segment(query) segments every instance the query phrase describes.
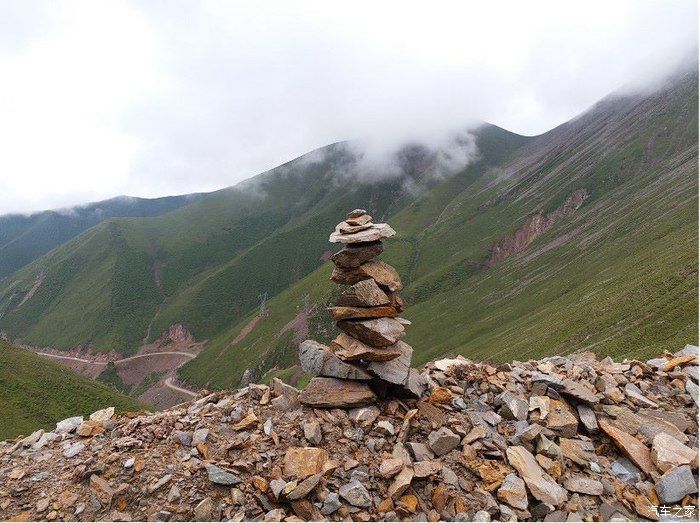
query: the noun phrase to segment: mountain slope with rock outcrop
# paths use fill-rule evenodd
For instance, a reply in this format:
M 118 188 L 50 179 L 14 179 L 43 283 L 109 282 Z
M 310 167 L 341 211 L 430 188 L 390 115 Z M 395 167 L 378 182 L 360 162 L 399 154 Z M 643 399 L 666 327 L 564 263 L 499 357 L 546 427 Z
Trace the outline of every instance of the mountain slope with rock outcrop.
M 0 443 L 0 518 L 13 520 L 214 521 L 380 520 L 475 521 L 549 520 L 562 521 L 657 520 L 660 505 L 698 514 L 698 347 L 688 346 L 684 350 L 647 361 L 597 359 L 590 352 L 493 366 L 460 358 L 438 360 L 421 370 L 430 387 L 419 400 L 384 400 L 373 406 L 352 409 L 317 410 L 299 405 L 298 390 L 275 379 L 271 387 L 253 384 L 237 391 L 202 392 L 198 399 L 159 413 L 130 413 L 114 418 L 112 409 L 102 409 L 85 420 L 73 418 L 59 422 L 53 432 L 38 431 L 26 437 Z

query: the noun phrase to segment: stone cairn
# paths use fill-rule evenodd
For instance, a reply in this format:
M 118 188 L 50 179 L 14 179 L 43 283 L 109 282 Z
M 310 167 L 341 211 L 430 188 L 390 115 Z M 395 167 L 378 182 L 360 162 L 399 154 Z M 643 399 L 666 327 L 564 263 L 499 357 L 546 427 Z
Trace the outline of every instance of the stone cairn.
M 420 374 L 411 367 L 412 347 L 400 340 L 410 322 L 397 316 L 403 309 L 403 302 L 398 293 L 403 286 L 396 270 L 387 263 L 373 259 L 384 251 L 382 239 L 392 237 L 396 232 L 386 223 L 372 223 L 372 218 L 365 210 L 357 209 L 349 213 L 330 236 L 329 242 L 344 244 L 344 248 L 331 257 L 335 267 L 330 280 L 336 283 L 347 286 L 329 311 L 341 331 L 329 347 L 310 339 L 300 344 L 299 357 L 303 369 L 316 375 L 299 397 L 300 402 L 308 406 L 324 408 L 351 408 L 374 403 L 380 396 L 419 397 L 425 385 Z

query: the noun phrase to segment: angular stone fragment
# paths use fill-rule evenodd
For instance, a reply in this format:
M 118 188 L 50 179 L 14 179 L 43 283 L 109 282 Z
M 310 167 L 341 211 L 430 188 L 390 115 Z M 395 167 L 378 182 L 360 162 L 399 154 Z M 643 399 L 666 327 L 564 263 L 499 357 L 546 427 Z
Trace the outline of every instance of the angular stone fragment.
M 371 506 L 371 496 L 365 487 L 358 480 L 353 480 L 339 488 L 339 495 L 349 503 L 354 506 L 364 508 Z
M 200 502 L 195 506 L 194 511 L 194 521 L 199 522 L 206 522 L 214 520 L 214 509 L 215 509 L 213 500 L 207 496 Z
M 583 494 L 599 496 L 603 494 L 604 490 L 602 483 L 594 479 L 578 474 L 571 476 L 565 480 L 564 487 L 569 491 Z
M 344 234 L 351 234 L 359 232 L 370 228 L 373 225 L 370 223 L 360 224 L 354 225 L 346 221 L 343 221 L 336 225 L 335 231 Z
M 92 421 L 104 423 L 112 418 L 114 415 L 115 410 L 114 407 L 109 407 L 97 411 L 92 413 L 89 418 Z
M 400 291 L 403 287 L 401 280 L 396 270 L 390 265 L 381 261 L 369 261 L 357 267 L 347 268 L 335 267 L 331 277 L 332 281 L 339 284 L 352 285 L 364 280 L 373 279 L 379 286 L 384 287 L 393 292 Z
M 528 507 L 527 493 L 524 482 L 521 478 L 514 474 L 508 474 L 501 485 L 497 492 L 497 498 L 502 501 L 515 508 L 521 510 L 526 510 Z
M 211 464 L 205 464 L 205 468 L 208 476 L 209 481 L 216 484 L 229 486 L 237 484 L 242 480 L 233 474 L 222 469 L 221 468 Z
M 589 407 L 585 405 L 578 405 L 577 409 L 580 421 L 584 426 L 589 434 L 595 434 L 599 432 L 599 429 L 596 417 L 594 411 Z
M 77 427 L 81 425 L 83 421 L 83 416 L 74 416 L 76 417 L 71 417 L 58 422 L 56 426 L 55 432 L 60 433 L 70 433 L 74 431 Z
M 388 494 L 392 499 L 396 499 L 399 497 L 410 487 L 414 474 L 412 467 L 405 466 L 402 470 L 396 477 L 388 489 Z
M 626 395 L 634 400 L 638 403 L 654 408 L 658 408 L 658 404 L 648 399 L 637 386 L 630 382 L 628 382 L 625 386 L 624 390 Z
M 698 356 L 696 355 L 691 354 L 687 355 L 683 355 L 675 357 L 668 361 L 663 367 L 662 371 L 668 372 L 672 370 L 676 367 L 686 365 L 692 362 L 697 364 Z
M 452 432 L 448 427 L 441 427 L 440 429 L 431 432 L 428 437 L 428 444 L 431 449 L 436 455 L 440 456 L 449 452 L 459 446 L 460 442 L 460 437 Z
M 333 320 L 337 321 L 351 319 L 368 319 L 388 317 L 396 317 L 399 313 L 394 307 L 387 305 L 383 306 L 369 307 L 355 307 L 339 306 L 327 307 Z
M 372 217 L 366 212 L 358 216 L 348 216 L 345 221 L 351 225 L 363 225 L 372 221 Z
M 424 478 L 433 475 L 437 474 L 441 470 L 442 466 L 440 462 L 436 461 L 418 461 L 413 464 L 414 477 L 419 478 Z
M 591 405 L 598 403 L 598 398 L 592 391 L 585 387 L 582 383 L 574 381 L 570 379 L 563 379 L 563 387 L 561 391 L 564 394 L 571 397 L 576 400 Z
M 286 477 L 291 478 L 293 477 L 302 480 L 312 475 L 322 472 L 324 466 L 328 459 L 328 454 L 325 449 L 314 447 L 291 447 L 286 450 L 284 458 L 284 473 Z
M 570 459 L 583 467 L 587 468 L 591 462 L 597 462 L 597 459 L 592 442 L 588 441 L 564 438 L 560 438 L 559 443 L 562 454 L 565 458 Z
M 607 419 L 601 418 L 599 421 L 599 426 L 614 442 L 632 462 L 647 474 L 652 475 L 656 473 L 656 468 L 653 462 L 648 448 L 636 438 L 612 425 Z
M 675 438 L 665 433 L 659 433 L 653 439 L 651 455 L 652 460 L 661 471 L 665 472 L 675 467 L 683 465 L 690 464 L 697 466 L 698 456 L 698 451 L 682 444 Z
M 380 289 L 376 282 L 372 279 L 366 279 L 356 283 L 345 290 L 336 301 L 336 306 L 353 307 L 373 307 L 385 305 L 389 305 L 391 301 L 389 297 L 384 291 Z
M 532 454 L 526 448 L 519 446 L 508 447 L 506 452 L 509 463 L 514 467 L 525 482 L 528 488 L 535 498 L 543 502 L 557 507 L 567 501 L 568 497 L 566 490 L 557 484 L 539 465 Z
M 372 242 L 393 236 L 397 233 L 386 223 L 378 223 L 373 225 L 369 228 L 353 234 L 344 234 L 334 231 L 329 238 L 329 242 L 334 243 L 341 243 L 348 244 Z
M 377 398 L 367 385 L 361 382 L 322 377 L 316 377 L 311 379 L 308 385 L 299 395 L 299 400 L 302 404 L 314 407 L 323 408 L 348 408 L 364 406 L 374 403 Z
M 392 477 L 399 473 L 403 469 L 404 463 L 402 459 L 393 457 L 385 459 L 380 463 L 379 472 L 382 477 Z
M 322 438 L 322 433 L 320 423 L 315 420 L 303 424 L 304 436 L 308 442 L 317 445 L 321 442 Z
M 510 392 L 504 392 L 499 396 L 502 406 L 500 413 L 505 419 L 514 420 L 523 420 L 527 419 L 529 405 L 525 399 L 517 396 Z
M 299 359 L 303 369 L 316 375 L 321 376 L 352 380 L 367 380 L 372 379 L 370 375 L 362 369 L 351 364 L 345 363 L 334 354 L 328 347 L 313 340 L 306 340 L 299 346 Z
M 109 508 L 111 504 L 115 492 L 108 481 L 96 474 L 92 474 L 90 477 L 90 487 L 99 503 L 105 508 Z
M 662 504 L 671 504 L 682 500 L 686 495 L 698 493 L 698 485 L 688 464 L 668 470 L 663 474 L 656 484 L 656 489 L 659 499 Z
M 355 338 L 365 343 L 375 347 L 387 347 L 398 342 L 404 333 L 404 327 L 401 321 L 394 318 L 381 318 L 377 319 L 359 321 L 345 320 L 337 323 L 338 327 L 346 333 Z
M 397 385 L 393 387 L 392 392 L 397 398 L 408 398 L 417 399 L 422 397 L 427 388 L 427 383 L 426 378 L 415 369 L 411 368 L 409 371 L 407 382 L 401 385 Z
M 568 404 L 563 401 L 555 400 L 551 400 L 550 405 L 550 411 L 546 420 L 546 425 L 548 428 L 557 432 L 562 436 L 567 437 L 572 437 L 577 433 L 578 425 L 578 420 L 569 407 Z
M 388 383 L 402 385 L 408 382 L 413 349 L 406 343 L 399 341 L 389 348 L 400 352 L 399 357 L 384 361 L 372 361 L 367 367 L 367 371 Z
M 337 357 L 344 361 L 355 361 L 359 360 L 372 361 L 385 361 L 394 359 L 402 355 L 402 351 L 398 348 L 400 343 L 383 348 L 374 348 L 344 333 L 340 333 L 333 341 L 330 348 Z
M 346 246 L 345 248 L 332 255 L 331 259 L 336 266 L 344 268 L 348 268 L 357 267 L 371 260 L 382 253 L 384 250 L 383 244 L 379 241 L 370 243 L 351 245 Z

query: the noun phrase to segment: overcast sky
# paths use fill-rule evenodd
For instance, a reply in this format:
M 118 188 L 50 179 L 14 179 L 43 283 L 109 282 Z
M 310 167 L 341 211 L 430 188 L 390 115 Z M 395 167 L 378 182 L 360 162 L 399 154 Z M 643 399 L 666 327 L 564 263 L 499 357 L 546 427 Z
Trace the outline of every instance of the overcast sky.
M 345 139 L 363 138 L 388 149 L 406 139 L 428 141 L 480 119 L 522 134 L 539 134 L 576 115 L 609 92 L 637 78 L 662 73 L 697 44 L 697 5 L 695 0 L 539 1 L 378 2 L 288 1 L 63 1 L 0 0 L 0 214 L 66 206 L 120 195 L 153 196 L 212 190 L 230 185 L 323 145 Z

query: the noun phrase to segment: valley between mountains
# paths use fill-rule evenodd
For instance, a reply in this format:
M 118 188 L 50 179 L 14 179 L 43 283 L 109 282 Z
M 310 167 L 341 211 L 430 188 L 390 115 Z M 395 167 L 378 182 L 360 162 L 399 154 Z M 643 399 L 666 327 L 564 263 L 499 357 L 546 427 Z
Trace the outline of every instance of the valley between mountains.
M 612 94 L 578 117 L 542 135 L 528 138 L 486 123 L 470 131 L 479 153 L 472 163 L 447 171 L 441 152 L 419 144 L 408 144 L 394 156 L 392 175 L 371 169 L 352 144 L 338 143 L 324 147 L 238 185 L 211 193 L 156 200 L 100 202 L 73 214 L 43 213 L 38 217 L 0 217 L 0 331 L 5 340 L 109 385 L 109 390 L 162 408 L 186 401 L 199 389 L 223 389 L 278 377 L 294 385 L 308 379 L 298 365 L 297 346 L 306 337 L 328 343 L 334 330 L 325 310 L 337 292 L 329 285 L 331 248 L 327 233 L 351 208 L 365 208 L 378 222 L 389 221 L 398 234 L 381 257 L 396 268 L 404 282 L 405 316 L 414 323 L 405 340 L 413 346 L 416 367 L 448 354 L 498 362 L 590 351 L 602 357 L 647 359 L 697 340 L 698 77 L 696 69 L 679 73 L 654 91 Z

